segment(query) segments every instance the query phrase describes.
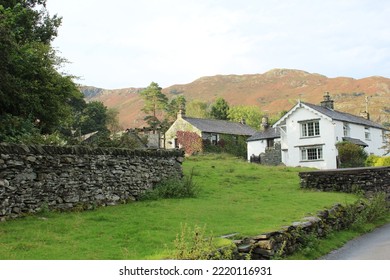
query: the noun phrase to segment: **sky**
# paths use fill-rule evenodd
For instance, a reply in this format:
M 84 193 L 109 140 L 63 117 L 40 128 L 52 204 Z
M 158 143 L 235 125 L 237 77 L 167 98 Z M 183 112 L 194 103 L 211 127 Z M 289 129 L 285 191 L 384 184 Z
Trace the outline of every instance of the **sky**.
M 331 78 L 341 76 L 359 79 L 370 76 L 390 77 L 390 1 L 382 0 L 202 0 L 47 0 L 47 8 L 51 16 L 56 14 L 64 19 L 53 45 L 59 55 L 70 61 L 60 71 L 80 77 L 76 83 L 110 89 L 133 87 L 147 87 L 152 81 L 164 88 L 176 84 L 186 84 L 204 76 L 235 74 L 239 75 L 263 73 L 275 68 L 297 69 L 324 75 Z

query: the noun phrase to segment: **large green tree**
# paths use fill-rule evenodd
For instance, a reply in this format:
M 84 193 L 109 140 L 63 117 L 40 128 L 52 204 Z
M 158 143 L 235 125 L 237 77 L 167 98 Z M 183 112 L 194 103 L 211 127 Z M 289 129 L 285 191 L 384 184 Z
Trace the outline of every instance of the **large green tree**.
M 167 105 L 167 110 L 166 108 L 167 114 L 169 119 L 173 120 L 176 119 L 179 110 L 185 110 L 186 106 L 186 100 L 183 94 L 172 99 Z
M 199 118 L 208 118 L 210 117 L 209 110 L 209 104 L 205 102 L 198 100 L 193 100 L 186 104 L 186 115 L 190 117 Z
M 254 106 L 237 105 L 239 106 L 234 106 L 229 109 L 229 111 L 228 115 L 230 120 L 233 121 L 238 122 L 245 121 L 246 124 L 258 130 L 261 128 L 261 125 L 263 114 L 258 107 Z
M 222 120 L 227 120 L 228 118 L 229 109 L 229 105 L 226 100 L 220 97 L 216 99 L 216 100 L 211 107 L 211 109 L 210 114 L 212 118 Z
M 10 115 L 28 119 L 36 124 L 43 133 L 50 133 L 62 126 L 68 126 L 75 109 L 74 105 L 83 106 L 83 96 L 74 83 L 71 76 L 63 76 L 58 71 L 64 60 L 58 57 L 51 45 L 52 40 L 57 36 L 57 30 L 61 23 L 61 18 L 54 16 L 50 16 L 46 8 L 46 0 L 0 0 L 0 115 Z

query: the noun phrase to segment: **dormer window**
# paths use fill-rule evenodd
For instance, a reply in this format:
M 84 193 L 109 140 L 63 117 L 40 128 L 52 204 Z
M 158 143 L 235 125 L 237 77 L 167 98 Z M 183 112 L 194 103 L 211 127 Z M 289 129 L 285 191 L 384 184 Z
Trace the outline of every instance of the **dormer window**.
M 301 137 L 304 138 L 311 137 L 315 137 L 320 136 L 320 131 L 319 120 L 313 120 L 311 121 L 301 122 Z

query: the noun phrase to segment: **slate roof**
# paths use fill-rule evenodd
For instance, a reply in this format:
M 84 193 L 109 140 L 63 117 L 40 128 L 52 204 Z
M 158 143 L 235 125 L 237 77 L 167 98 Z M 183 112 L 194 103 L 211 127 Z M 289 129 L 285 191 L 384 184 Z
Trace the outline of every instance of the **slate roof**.
M 368 147 L 368 144 L 367 144 L 359 139 L 352 138 L 348 137 L 344 137 L 342 138 L 344 142 L 345 141 L 361 146 L 366 147 Z
M 345 122 L 353 123 L 370 127 L 380 128 L 381 129 L 385 129 L 385 127 L 379 124 L 361 117 L 346 113 L 338 111 L 324 107 L 318 105 L 314 105 L 309 103 L 300 102 L 303 104 L 327 116 L 334 120 L 337 120 Z
M 202 119 L 198 118 L 194 118 L 184 117 L 183 119 L 185 120 L 203 132 L 225 134 L 250 136 L 256 133 L 257 131 L 247 125 L 241 123 L 222 120 Z
M 278 128 L 269 127 L 263 131 L 256 132 L 256 133 L 249 138 L 248 137 L 247 142 L 260 140 L 267 139 L 271 139 L 280 138 L 280 132 Z

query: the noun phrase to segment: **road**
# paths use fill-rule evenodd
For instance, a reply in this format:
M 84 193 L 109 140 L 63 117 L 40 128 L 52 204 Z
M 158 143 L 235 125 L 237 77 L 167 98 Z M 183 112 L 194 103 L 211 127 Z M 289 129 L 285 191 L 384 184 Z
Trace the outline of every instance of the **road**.
M 332 252 L 325 256 L 320 259 L 323 260 L 390 260 L 390 224 L 387 224 L 369 233 L 352 240 L 348 242 L 341 248 Z

